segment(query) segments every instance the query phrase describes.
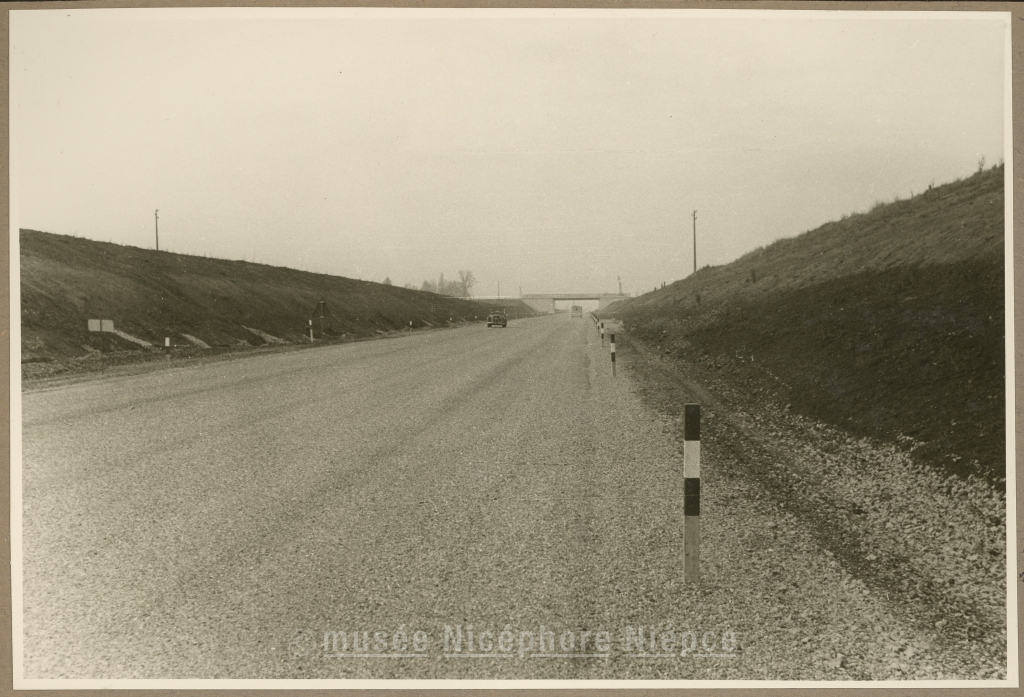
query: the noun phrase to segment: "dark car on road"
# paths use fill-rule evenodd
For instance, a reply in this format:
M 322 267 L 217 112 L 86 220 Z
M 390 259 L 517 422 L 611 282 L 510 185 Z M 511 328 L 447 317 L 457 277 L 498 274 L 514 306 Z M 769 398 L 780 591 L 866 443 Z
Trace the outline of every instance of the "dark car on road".
M 496 310 L 491 310 L 487 318 L 487 327 L 498 326 L 503 327 L 507 327 L 507 317 L 504 309 L 498 309 Z

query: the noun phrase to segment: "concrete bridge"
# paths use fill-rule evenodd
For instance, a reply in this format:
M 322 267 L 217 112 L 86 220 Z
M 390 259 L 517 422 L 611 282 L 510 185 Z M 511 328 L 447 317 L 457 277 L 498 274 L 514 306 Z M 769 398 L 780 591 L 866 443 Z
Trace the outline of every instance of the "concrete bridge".
M 570 293 L 568 294 L 527 294 L 522 296 L 522 301 L 538 312 L 555 313 L 555 301 L 573 301 L 598 300 L 600 310 L 614 302 L 632 297 L 627 293 Z

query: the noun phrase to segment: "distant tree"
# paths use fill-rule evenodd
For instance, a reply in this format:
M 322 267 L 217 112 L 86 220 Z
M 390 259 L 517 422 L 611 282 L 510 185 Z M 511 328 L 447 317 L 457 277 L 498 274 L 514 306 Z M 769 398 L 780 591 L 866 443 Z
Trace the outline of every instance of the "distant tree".
M 469 297 L 469 292 L 475 281 L 473 274 L 469 271 L 459 271 L 459 280 L 450 280 L 446 279 L 444 273 L 440 273 L 437 282 L 433 281 L 425 280 L 419 289 L 422 291 L 430 292 L 453 297 Z
M 461 293 L 461 297 L 469 297 L 473 286 L 475 283 L 475 277 L 471 270 L 461 270 L 458 272 L 459 276 L 459 282 Z
M 387 286 L 391 286 L 392 284 L 390 277 L 386 277 L 383 282 L 383 284 Z

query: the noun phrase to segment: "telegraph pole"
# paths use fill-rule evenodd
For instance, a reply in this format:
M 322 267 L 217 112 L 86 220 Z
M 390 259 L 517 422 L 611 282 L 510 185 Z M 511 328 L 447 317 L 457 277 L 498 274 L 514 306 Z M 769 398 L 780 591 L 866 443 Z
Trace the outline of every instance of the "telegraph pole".
M 697 212 L 698 211 L 694 210 L 692 215 L 693 219 L 693 268 L 695 274 L 697 270 L 696 241 L 696 222 Z
M 158 208 L 155 211 L 155 223 L 156 245 L 156 250 L 159 251 L 159 243 L 158 220 Z

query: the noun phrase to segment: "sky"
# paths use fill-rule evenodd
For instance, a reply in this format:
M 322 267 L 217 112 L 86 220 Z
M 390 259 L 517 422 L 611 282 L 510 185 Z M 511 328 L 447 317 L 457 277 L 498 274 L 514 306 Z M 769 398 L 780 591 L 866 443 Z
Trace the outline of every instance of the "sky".
M 1006 154 L 1007 14 L 814 12 L 239 9 L 21 10 L 11 11 L 11 225 L 144 247 L 154 246 L 154 210 L 158 209 L 161 250 L 259 262 L 403 285 L 471 269 L 477 280 L 473 295 L 594 292 L 622 290 L 636 294 L 684 277 L 693 271 L 693 213 L 696 209 L 697 266 L 725 264 L 752 249 L 974 172 L 982 159 L 994 165 Z

